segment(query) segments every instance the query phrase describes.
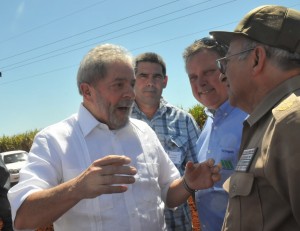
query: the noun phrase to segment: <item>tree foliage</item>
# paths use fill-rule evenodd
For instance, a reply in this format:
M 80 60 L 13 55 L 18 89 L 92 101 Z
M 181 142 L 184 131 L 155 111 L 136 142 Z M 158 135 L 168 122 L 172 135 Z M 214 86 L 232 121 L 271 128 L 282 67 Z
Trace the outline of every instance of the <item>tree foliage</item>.
M 193 116 L 200 128 L 202 128 L 203 127 L 207 117 L 204 111 L 204 107 L 199 104 L 198 104 L 194 106 L 187 111 Z

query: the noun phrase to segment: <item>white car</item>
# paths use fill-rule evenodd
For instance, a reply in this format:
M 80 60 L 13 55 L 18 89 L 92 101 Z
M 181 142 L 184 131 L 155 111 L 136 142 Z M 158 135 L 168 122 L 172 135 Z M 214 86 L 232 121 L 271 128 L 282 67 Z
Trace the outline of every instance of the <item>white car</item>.
M 28 158 L 28 154 L 26 151 L 20 150 L 15 150 L 17 151 L 12 151 L 4 152 L 0 153 L 0 156 L 5 164 L 10 174 L 10 180 L 11 184 L 16 184 L 19 180 L 19 172 L 22 167 L 26 164 Z

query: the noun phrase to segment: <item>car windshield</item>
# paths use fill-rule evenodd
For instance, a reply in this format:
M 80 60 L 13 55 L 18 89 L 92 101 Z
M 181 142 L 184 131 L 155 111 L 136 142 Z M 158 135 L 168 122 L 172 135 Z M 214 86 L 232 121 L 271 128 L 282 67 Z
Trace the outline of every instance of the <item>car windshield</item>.
M 4 163 L 6 164 L 13 163 L 21 161 L 26 161 L 27 159 L 27 154 L 25 153 L 14 153 L 16 154 L 12 154 L 4 156 Z

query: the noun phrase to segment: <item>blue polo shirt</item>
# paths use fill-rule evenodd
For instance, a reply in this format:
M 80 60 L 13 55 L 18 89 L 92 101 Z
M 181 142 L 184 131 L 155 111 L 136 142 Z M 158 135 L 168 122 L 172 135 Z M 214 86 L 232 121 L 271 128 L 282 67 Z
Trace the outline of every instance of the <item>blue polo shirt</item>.
M 221 173 L 222 179 L 214 185 L 214 187 L 204 190 L 197 191 L 195 196 L 198 213 L 201 223 L 202 231 L 220 231 L 222 226 L 226 210 L 228 199 L 228 194 L 223 190 L 222 186 L 225 180 L 232 174 L 237 163 L 241 139 L 243 124 L 243 122 L 247 116 L 247 114 L 239 109 L 231 106 L 227 100 L 216 111 L 212 111 L 205 109 L 206 114 L 208 116 L 203 129 L 197 142 L 198 157 L 198 161 L 202 162 L 210 158 L 214 158 L 217 163 L 222 163 L 222 168 Z

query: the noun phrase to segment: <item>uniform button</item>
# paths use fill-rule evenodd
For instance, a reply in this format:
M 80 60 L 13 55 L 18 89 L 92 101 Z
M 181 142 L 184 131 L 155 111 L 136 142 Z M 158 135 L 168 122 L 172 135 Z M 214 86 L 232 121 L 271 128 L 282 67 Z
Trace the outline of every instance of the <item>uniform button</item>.
M 231 188 L 232 192 L 236 192 L 236 188 L 237 188 L 236 184 L 233 184 Z

